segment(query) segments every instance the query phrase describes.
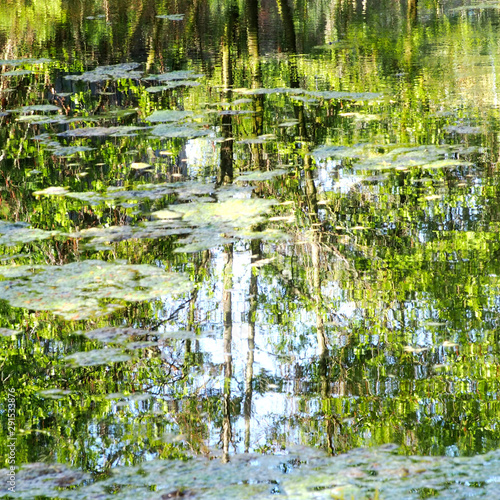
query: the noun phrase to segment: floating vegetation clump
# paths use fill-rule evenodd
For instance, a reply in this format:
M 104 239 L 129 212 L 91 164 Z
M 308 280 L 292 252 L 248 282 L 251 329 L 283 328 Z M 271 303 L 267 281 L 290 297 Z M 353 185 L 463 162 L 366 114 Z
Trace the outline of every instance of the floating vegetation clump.
M 50 186 L 50 187 L 40 190 L 33 192 L 33 195 L 38 196 L 62 196 L 68 193 L 68 189 L 63 187 L 57 186 Z
M 35 495 L 77 500 L 90 498 L 113 499 L 117 495 L 112 492 L 119 488 L 121 499 L 138 499 L 188 497 L 203 499 L 238 498 L 245 499 L 274 499 L 278 495 L 283 498 L 308 499 L 354 498 L 360 500 L 379 498 L 389 500 L 417 500 L 431 496 L 446 500 L 469 497 L 500 498 L 500 484 L 493 472 L 500 467 L 500 453 L 496 451 L 483 456 L 454 458 L 450 457 L 412 457 L 410 462 L 407 457 L 395 454 L 392 446 L 367 450 L 360 449 L 334 457 L 326 457 L 317 451 L 305 449 L 277 456 L 250 454 L 232 456 L 229 464 L 200 457 L 185 461 L 177 460 L 153 460 L 136 466 L 116 467 L 111 470 L 111 477 L 91 483 L 86 474 L 59 464 L 27 464 L 16 475 L 16 492 L 11 498 L 29 499 Z M 7 469 L 0 471 L 3 488 L 7 483 Z M 8 492 L 0 488 L 0 494 Z M 110 395 L 119 398 L 120 394 Z
M 455 145 L 429 145 L 404 147 L 392 145 L 362 144 L 351 147 L 339 146 L 321 146 L 315 149 L 312 154 L 319 161 L 329 158 L 348 159 L 356 160 L 353 165 L 357 170 L 404 170 L 413 168 L 432 169 L 460 166 L 471 166 L 470 162 L 457 157 L 457 155 L 467 155 L 478 150 L 478 148 Z
M 156 18 L 165 19 L 175 21 L 182 21 L 184 18 L 184 14 L 172 14 L 168 15 L 157 15 Z
M 139 225 L 129 226 L 112 226 L 100 228 L 91 228 L 80 231 L 82 232 L 70 234 L 75 238 L 90 238 L 88 246 L 99 248 L 103 245 L 133 239 L 156 239 L 176 235 L 190 234 L 193 231 L 181 222 L 161 221 L 155 221 L 151 222 L 146 222 Z
M 205 136 L 210 134 L 210 130 L 202 128 L 196 128 L 193 126 L 184 125 L 186 126 L 173 126 L 161 123 L 152 128 L 151 134 L 158 137 L 165 138 L 180 138 L 189 139 L 197 137 Z
M 0 265 L 2 412 L 8 406 L 9 391 L 16 394 L 15 421 L 17 462 L 57 460 L 92 474 L 88 476 L 58 465 L 34 464 L 17 470 L 15 497 L 26 498 L 371 498 L 498 498 L 498 453 L 464 460 L 452 456 L 483 454 L 500 446 L 499 424 L 498 329 L 500 198 L 497 62 L 500 56 L 498 13 L 487 9 L 450 17 L 446 5 L 435 16 L 431 2 L 413 2 L 409 10 L 374 1 L 363 16 L 360 5 L 345 9 L 310 1 L 294 9 L 284 1 L 280 12 L 245 8 L 241 2 L 188 2 L 176 5 L 155 0 L 115 3 L 40 0 L 2 3 L 0 39 L 6 42 L 0 73 L 1 122 Z M 290 451 L 299 442 L 339 455 L 332 459 L 308 450 Z M 0 499 L 9 494 L 5 473 L 1 471 Z M 25 59 L 29 55 L 57 54 L 57 60 Z M 1 443 L 6 458 L 9 429 L 4 424 Z M 375 448 L 390 441 L 400 443 L 401 450 Z M 200 457 L 176 463 L 190 451 Z M 213 459 L 222 452 L 229 467 Z M 363 445 L 371 449 L 342 454 Z
M 29 75 L 35 73 L 31 70 L 24 69 L 16 69 L 18 70 L 13 70 L 2 73 L 1 72 L 1 76 L 7 77 L 16 76 L 24 76 Z
M 48 231 L 40 229 L 32 228 L 26 223 L 19 222 L 13 223 L 0 220 L 0 245 L 11 246 L 33 242 L 50 238 L 60 233 L 57 231 Z
M 64 188 L 50 187 L 34 193 L 38 195 L 51 195 L 71 197 L 94 206 L 105 204 L 128 206 L 130 202 L 141 200 L 158 200 L 170 195 L 177 195 L 178 200 L 185 202 L 169 205 L 168 209 L 157 210 L 147 214 L 151 220 L 146 220 L 134 225 L 118 225 L 89 228 L 67 235 L 73 238 L 90 240 L 89 244 L 94 246 L 131 239 L 152 239 L 175 235 L 189 235 L 188 239 L 182 240 L 183 246 L 176 251 L 194 252 L 233 242 L 237 239 L 259 237 L 279 239 L 282 235 L 276 232 L 252 231 L 253 227 L 264 222 L 272 207 L 276 204 L 275 200 L 249 197 L 248 188 L 235 186 L 216 189 L 214 184 L 192 183 L 183 183 L 143 184 L 132 190 L 111 188 L 102 193 L 90 192 L 70 192 Z M 267 180 L 287 172 L 282 169 L 271 172 L 255 172 L 239 177 L 239 181 L 250 181 Z
M 171 273 L 157 267 L 146 265 L 132 265 L 113 263 L 97 260 L 89 260 L 58 266 L 0 266 L 0 276 L 4 276 L 4 281 L 0 282 L 0 298 L 8 301 L 11 306 L 43 311 L 50 311 L 68 320 L 86 319 L 107 314 L 121 307 L 123 304 L 108 301 L 144 301 L 167 295 L 182 294 L 190 290 L 192 286 L 187 276 L 181 273 Z
M 54 60 L 47 58 L 23 58 L 19 59 L 4 59 L 0 60 L 0 65 L 9 65 L 14 67 L 22 65 L 37 65 L 46 64 L 51 62 Z
M 177 122 L 181 120 L 184 120 L 192 115 L 192 113 L 188 111 L 166 110 L 157 110 L 147 117 L 147 120 L 151 122 Z
M 64 196 L 76 199 L 91 205 L 99 205 L 105 203 L 110 203 L 118 205 L 132 201 L 148 199 L 149 200 L 157 200 L 169 195 L 176 193 L 184 199 L 189 199 L 197 196 L 201 194 L 209 194 L 215 189 L 213 184 L 199 184 L 195 182 L 189 183 L 173 183 L 141 184 L 137 185 L 135 189 L 130 189 L 110 187 L 105 192 L 99 193 L 93 191 L 81 192 L 71 192 L 65 188 L 61 188 L 54 186 L 33 193 L 36 195 L 47 195 Z
M 201 74 L 198 74 L 191 70 L 179 70 L 175 71 L 172 71 L 156 75 L 150 75 L 143 79 L 145 80 L 150 81 L 166 82 L 169 81 L 178 81 L 194 79 L 202 78 L 205 75 Z
M 97 329 L 83 332 L 75 332 L 77 333 L 81 333 L 86 337 L 92 340 L 96 340 L 105 343 L 118 343 L 123 344 L 131 341 L 137 337 L 142 337 L 153 334 L 151 331 L 137 328 L 127 327 L 105 327 Z
M 235 91 L 244 95 L 264 95 L 283 94 L 287 94 L 298 95 L 303 94 L 306 90 L 299 88 L 293 88 L 279 87 L 277 88 L 269 88 L 237 89 Z
M 237 92 L 246 95 L 272 95 L 287 94 L 293 96 L 304 95 L 306 99 L 306 103 L 310 99 L 320 99 L 329 100 L 333 99 L 344 100 L 354 100 L 361 101 L 378 99 L 384 96 L 383 94 L 370 92 L 354 92 L 332 91 L 314 91 L 298 88 L 276 87 L 278 88 L 266 88 L 244 89 L 236 89 Z
M 66 157 L 72 156 L 79 153 L 86 152 L 94 150 L 94 148 L 86 146 L 58 146 L 49 148 L 55 156 Z
M 143 127 L 127 126 L 120 126 L 104 127 L 98 126 L 100 127 L 86 127 L 74 129 L 69 129 L 64 132 L 57 134 L 58 136 L 63 137 L 79 137 L 83 138 L 98 137 L 114 136 L 119 135 L 129 135 L 145 129 Z
M 77 352 L 73 354 L 65 356 L 65 360 L 70 364 L 74 366 L 84 367 L 85 366 L 96 366 L 119 362 L 123 362 L 131 360 L 132 356 L 124 352 L 118 348 L 104 348 L 102 349 L 97 349 L 89 351 L 85 351 Z
M 172 211 L 181 213 L 183 215 L 182 220 L 186 223 L 200 227 L 212 227 L 218 232 L 229 232 L 238 229 L 245 229 L 264 221 L 264 216 L 276 202 L 271 200 L 257 198 L 245 199 L 231 198 L 221 202 L 215 203 L 211 203 L 197 202 L 173 205 L 169 207 Z
M 0 328 L 0 336 L 5 337 L 11 337 L 17 335 L 21 333 L 19 330 L 16 330 L 8 328 Z
M 261 181 L 266 181 L 282 175 L 284 175 L 288 172 L 284 169 L 274 169 L 276 170 L 264 171 L 259 171 L 245 172 L 235 179 L 234 178 L 234 182 L 240 182 Z
M 23 112 L 21 113 L 36 112 L 43 112 L 62 111 L 61 107 L 50 104 L 40 104 L 38 105 L 29 105 L 21 107 L 18 111 Z
M 309 96 L 326 100 L 336 99 L 341 100 L 366 101 L 369 100 L 379 99 L 383 97 L 383 93 L 365 92 L 353 92 L 331 91 L 306 91 L 305 93 Z
M 98 67 L 91 71 L 88 71 L 81 74 L 73 75 L 65 75 L 66 80 L 81 81 L 91 83 L 95 83 L 109 80 L 132 79 L 136 80 L 141 78 L 143 73 L 140 71 L 133 71 L 141 65 L 138 63 L 123 63 L 121 64 L 111 65 Z
M 74 391 L 57 388 L 53 388 L 51 389 L 47 389 L 38 391 L 37 394 L 41 397 L 45 399 L 61 399 L 73 393 L 73 392 Z

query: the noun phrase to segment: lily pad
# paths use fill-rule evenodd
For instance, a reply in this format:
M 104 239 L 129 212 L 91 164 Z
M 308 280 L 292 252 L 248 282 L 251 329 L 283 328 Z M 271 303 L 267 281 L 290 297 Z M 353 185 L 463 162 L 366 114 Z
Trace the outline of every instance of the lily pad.
M 273 134 L 265 134 L 257 137 L 249 138 L 236 141 L 237 144 L 263 144 L 269 141 L 277 139 L 275 138 L 277 137 Z
M 77 238 L 91 238 L 88 245 L 96 249 L 100 248 L 104 244 L 118 242 L 133 239 L 152 239 L 163 238 L 167 236 L 188 234 L 192 232 L 192 229 L 187 227 L 182 221 L 149 221 L 136 226 L 112 226 L 100 228 L 90 228 L 77 233 L 72 233 L 70 237 Z M 176 214 L 180 217 L 182 215 Z
M 243 199 L 235 198 L 229 193 L 225 200 L 223 195 L 217 203 L 196 202 L 173 205 L 168 206 L 170 210 L 182 214 L 182 222 L 193 229 L 191 234 L 178 242 L 183 245 L 174 251 L 191 253 L 235 242 L 237 238 L 245 238 L 251 233 L 251 238 L 256 235 L 248 228 L 265 220 L 265 215 L 276 202 L 259 198 Z
M 182 214 L 179 213 L 171 210 L 168 210 L 164 209 L 166 210 L 161 210 L 153 212 L 151 215 L 156 218 L 161 219 L 175 219 L 182 218 Z
M 132 239 L 152 239 L 174 235 L 190 235 L 182 241 L 184 251 L 193 252 L 223 244 L 234 242 L 236 238 L 251 238 L 263 236 L 264 232 L 254 232 L 249 228 L 263 221 L 275 201 L 249 197 L 253 188 L 233 186 L 216 189 L 213 184 L 186 182 L 179 183 L 151 184 L 138 185 L 135 190 L 123 190 L 119 188 L 110 189 L 102 193 L 91 192 L 71 193 L 66 190 L 48 189 L 37 193 L 62 195 L 76 199 L 94 206 L 108 203 L 115 205 L 129 206 L 132 201 L 147 199 L 156 200 L 177 192 L 177 199 L 190 202 L 171 205 L 167 208 L 147 214 L 153 219 L 144 221 L 138 224 L 88 228 L 76 233 L 70 233 L 68 237 L 89 240 L 88 244 L 95 248 L 104 244 Z M 253 172 L 238 179 L 246 181 L 265 180 L 284 174 L 286 170 L 277 170 L 270 172 Z

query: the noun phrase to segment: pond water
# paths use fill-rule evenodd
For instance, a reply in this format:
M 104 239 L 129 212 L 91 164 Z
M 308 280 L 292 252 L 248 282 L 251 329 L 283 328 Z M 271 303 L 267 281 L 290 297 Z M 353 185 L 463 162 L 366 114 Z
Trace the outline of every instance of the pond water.
M 11 0 L 0 8 L 0 276 L 1 456 L 8 467 L 11 439 L 15 437 L 15 465 L 44 462 L 80 470 L 77 482 L 107 477 L 116 468 L 151 462 L 151 475 L 162 468 L 158 459 L 185 459 L 197 454 L 243 464 L 242 452 L 281 457 L 300 445 L 336 456 L 360 447 L 399 446 L 392 455 L 435 455 L 454 460 L 500 449 L 500 237 L 499 111 L 500 11 L 498 3 L 467 0 L 378 2 L 251 0 L 175 2 L 164 0 L 39 0 Z M 412 494 L 423 499 L 439 491 L 419 486 Z M 57 487 L 74 484 L 62 472 Z M 30 498 L 29 476 L 26 489 L 13 494 Z M 115 481 L 100 489 L 111 494 Z M 247 476 L 240 485 L 259 482 Z

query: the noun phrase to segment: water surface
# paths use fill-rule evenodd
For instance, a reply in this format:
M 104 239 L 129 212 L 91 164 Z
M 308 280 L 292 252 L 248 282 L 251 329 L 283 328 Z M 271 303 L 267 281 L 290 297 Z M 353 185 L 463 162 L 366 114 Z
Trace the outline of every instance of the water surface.
M 294 445 L 313 446 L 335 455 L 360 447 L 397 444 L 402 455 L 471 456 L 499 448 L 499 238 L 498 112 L 499 12 L 495 3 L 294 2 L 172 2 L 156 0 L 93 2 L 8 2 L 0 12 L 0 172 L 2 177 L 0 245 L 3 406 L 10 388 L 16 393 L 17 463 L 55 461 L 96 474 L 158 458 L 176 458 L 194 454 L 230 456 L 240 452 L 282 453 Z

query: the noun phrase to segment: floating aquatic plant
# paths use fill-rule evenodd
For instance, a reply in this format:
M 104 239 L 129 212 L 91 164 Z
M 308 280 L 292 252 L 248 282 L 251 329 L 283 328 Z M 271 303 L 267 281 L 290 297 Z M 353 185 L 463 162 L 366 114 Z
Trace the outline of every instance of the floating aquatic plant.
M 142 71 L 133 71 L 141 65 L 138 63 L 124 63 L 120 64 L 96 67 L 93 71 L 89 71 L 76 75 L 65 75 L 66 80 L 81 81 L 91 83 L 95 83 L 108 80 L 131 79 L 140 79 L 142 75 Z
M 2 73 L 0 73 L 0 76 L 8 77 L 13 76 L 25 76 L 34 73 L 32 70 L 20 69 L 16 70 L 13 70 Z
M 297 95 L 305 93 L 304 89 L 298 88 L 293 88 L 279 87 L 277 88 L 269 88 L 239 89 L 235 89 L 235 93 L 236 92 L 246 95 L 257 95 L 278 94 L 295 94 Z
M 191 289 L 191 284 L 187 276 L 181 273 L 171 273 L 157 267 L 146 265 L 113 264 L 98 260 L 89 260 L 58 266 L 0 266 L 0 274 L 4 279 L 0 284 L 0 298 L 8 301 L 11 306 L 35 310 L 50 311 L 68 320 L 85 319 L 110 313 L 122 305 L 115 303 L 103 303 L 103 299 L 123 301 L 145 301 L 168 294 L 181 294 Z
M 130 168 L 134 170 L 143 170 L 151 166 L 150 164 L 142 162 L 134 162 L 130 164 Z
M 213 226 L 221 231 L 228 229 L 246 228 L 264 221 L 264 216 L 276 202 L 271 200 L 257 198 L 245 199 L 238 199 L 232 198 L 222 202 L 214 203 L 203 203 L 197 202 L 173 205 L 169 207 L 171 210 L 183 214 L 183 222 L 188 222 L 197 226 Z
M 265 171 L 260 171 L 244 172 L 233 181 L 237 182 L 263 181 L 272 179 L 278 176 L 286 174 L 288 172 L 284 169 L 275 169 L 277 170 Z
M 172 71 L 156 75 L 150 75 L 144 78 L 144 80 L 152 81 L 165 82 L 179 80 L 184 80 L 197 79 L 205 76 L 202 74 L 197 74 L 191 70 L 179 70 L 177 71 Z
M 157 110 L 147 117 L 147 120 L 151 122 L 178 122 L 192 116 L 192 112 L 188 111 L 166 110 Z
M 103 349 L 97 349 L 89 351 L 85 351 L 77 352 L 73 354 L 65 356 L 65 360 L 70 364 L 74 366 L 78 366 L 82 367 L 87 366 L 95 366 L 119 362 L 124 362 L 133 359 L 130 355 L 117 348 L 105 348 Z
M 16 330 L 8 328 L 0 328 L 0 336 L 6 337 L 10 337 L 20 334 L 18 333 L 22 333 L 18 330 Z
M 150 213 L 151 220 L 147 220 L 135 225 L 126 225 L 90 228 L 67 235 L 73 238 L 82 238 L 90 240 L 90 245 L 94 247 L 109 243 L 132 239 L 158 238 L 174 235 L 190 235 L 180 242 L 185 244 L 178 251 L 192 252 L 232 242 L 237 238 L 258 237 L 265 233 L 251 231 L 251 227 L 264 221 L 275 201 L 258 198 L 249 198 L 250 188 L 233 186 L 217 189 L 213 184 L 191 183 L 162 184 L 140 185 L 134 190 L 109 189 L 105 193 L 87 192 L 70 192 L 65 188 L 52 187 L 36 192 L 37 195 L 54 195 L 70 197 L 92 205 L 107 203 L 126 206 L 129 201 L 145 199 L 155 200 L 176 193 L 179 200 L 191 201 L 187 203 L 178 203 L 161 210 Z M 252 173 L 238 179 L 247 181 L 256 180 L 266 180 L 277 175 L 282 175 L 285 171 L 280 170 L 274 172 Z M 267 237 L 271 238 L 270 232 Z
M 12 246 L 15 245 L 29 243 L 29 242 L 42 240 L 50 238 L 58 233 L 58 231 L 47 231 L 30 227 L 29 224 L 20 222 L 12 223 L 0 220 L 0 245 Z
M 363 101 L 370 100 L 379 99 L 383 97 L 383 93 L 365 92 L 353 92 L 331 91 L 305 91 L 306 94 L 314 98 L 319 98 L 327 100 L 333 99 L 344 100 L 352 100 Z
M 216 115 L 223 116 L 229 116 L 248 115 L 255 114 L 255 110 L 232 110 L 228 109 L 230 110 L 215 110 L 209 111 L 209 113 L 218 114 Z
M 184 138 L 188 139 L 207 135 L 211 132 L 206 129 L 196 128 L 193 126 L 174 126 L 163 124 L 159 124 L 152 129 L 151 134 L 158 137 L 169 138 Z
M 37 65 L 44 64 L 52 62 L 52 60 L 48 58 L 24 58 L 20 59 L 4 59 L 0 60 L 0 65 L 8 65 L 16 67 L 22 65 Z
M 112 327 L 110 326 L 83 332 L 74 332 L 79 333 L 92 340 L 97 340 L 104 343 L 124 343 L 129 342 L 136 337 L 143 337 L 152 334 L 152 331 L 130 327 Z
M 30 105 L 24 106 L 15 111 L 19 111 L 23 113 L 32 112 L 44 112 L 61 111 L 61 108 L 58 106 L 50 104 L 41 104 L 37 105 Z
M 189 80 L 175 80 L 163 85 L 158 86 L 154 86 L 146 88 L 146 91 L 150 93 L 162 92 L 168 90 L 180 87 L 195 87 L 201 85 L 200 83 L 195 81 Z
M 53 186 L 40 190 L 33 192 L 33 195 L 38 196 L 42 195 L 47 196 L 61 196 L 66 194 L 69 192 L 67 188 L 56 186 Z
M 184 19 L 184 14 L 171 14 L 169 15 L 157 15 L 156 17 L 161 19 L 165 19 L 175 21 L 180 21 Z
M 45 399 L 61 399 L 68 395 L 72 394 L 72 391 L 58 388 L 54 388 L 50 389 L 47 389 L 38 391 L 37 394 Z
M 437 169 L 456 166 L 470 166 L 470 162 L 460 159 L 450 158 L 450 155 L 462 154 L 469 154 L 477 149 L 457 145 L 441 145 L 437 146 L 431 145 L 413 146 L 405 147 L 390 145 L 362 144 L 353 147 L 337 146 L 321 146 L 315 149 L 312 153 L 315 158 L 320 161 L 327 158 L 349 158 L 357 160 L 353 166 L 358 170 L 397 170 L 418 167 L 424 169 Z
M 68 157 L 83 152 L 87 152 L 96 149 L 91 147 L 85 146 L 58 146 L 56 147 L 50 147 L 49 149 L 55 156 Z
M 86 127 L 73 129 L 69 129 L 56 135 L 63 137 L 101 137 L 119 135 L 129 135 L 136 132 L 144 129 L 143 127 L 127 126 L 118 126 L 106 127 L 98 126 L 96 127 Z
M 232 456 L 229 465 L 216 460 L 199 457 L 188 460 L 151 460 L 135 466 L 122 466 L 111 469 L 111 476 L 91 483 L 87 474 L 60 464 L 51 465 L 38 463 L 24 465 L 16 474 L 16 491 L 12 498 L 32 499 L 34 495 L 78 500 L 91 498 L 114 499 L 118 488 L 120 499 L 175 498 L 188 493 L 190 497 L 204 499 L 236 498 L 273 500 L 277 494 L 286 498 L 307 499 L 355 498 L 365 500 L 377 497 L 389 500 L 417 500 L 431 495 L 446 500 L 469 497 L 499 498 L 500 492 L 497 470 L 500 465 L 500 451 L 472 457 L 408 457 L 396 454 L 393 445 L 380 448 L 359 449 L 334 457 L 328 457 L 316 450 L 301 448 L 276 456 L 270 455 L 246 454 Z M 7 494 L 8 469 L 2 469 L 0 473 L 0 494 Z M 130 397 L 122 394 L 111 394 L 111 399 L 125 399 L 125 404 Z

